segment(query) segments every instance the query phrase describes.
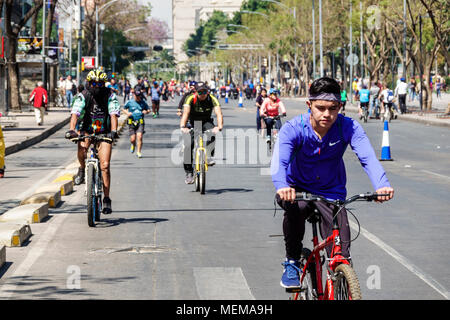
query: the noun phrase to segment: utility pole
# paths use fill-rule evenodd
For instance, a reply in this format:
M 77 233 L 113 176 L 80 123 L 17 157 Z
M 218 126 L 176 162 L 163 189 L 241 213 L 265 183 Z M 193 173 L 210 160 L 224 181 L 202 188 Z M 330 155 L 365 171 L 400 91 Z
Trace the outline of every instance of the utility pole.
M 363 15 L 362 11 L 363 9 L 362 5 L 362 1 L 360 1 L 360 66 L 362 82 L 363 82 L 364 78 L 364 59 L 363 61 L 364 53 L 363 34 Z
M 320 40 L 319 39 L 320 45 L 320 77 L 323 77 L 324 75 L 323 56 L 323 46 L 322 27 L 322 0 L 319 0 L 319 30 L 320 36 L 319 34 Z
M 351 56 L 353 55 L 353 51 L 352 32 L 352 0 L 350 0 L 350 14 L 349 18 L 350 22 L 350 33 L 349 38 L 350 42 L 349 47 L 350 45 L 349 52 L 349 56 Z M 353 75 L 353 65 L 354 64 L 350 63 L 349 88 L 351 103 L 353 102 L 353 93 L 352 89 Z
M 44 85 L 44 88 L 47 89 L 46 64 L 46 49 L 45 51 L 46 45 L 46 36 L 45 38 L 46 30 L 46 1 L 44 0 L 43 4 L 42 29 L 43 30 L 42 35 L 42 51 L 41 49 L 43 61 L 42 64 L 42 81 Z
M 316 77 L 316 58 L 315 35 L 315 0 L 312 0 L 312 25 L 313 43 L 313 81 Z
M 96 19 L 95 23 L 96 45 L 96 51 L 95 64 L 95 68 L 98 68 L 99 64 L 99 41 L 98 37 L 99 33 L 98 34 L 99 24 L 99 19 L 98 6 L 99 5 L 95 4 L 95 15 Z
M 404 0 L 403 3 L 403 44 L 403 76 L 406 80 L 406 0 Z
M 78 0 L 78 12 L 77 12 L 79 16 L 78 27 L 78 50 L 77 69 L 77 85 L 81 85 L 81 59 L 82 33 L 82 13 L 81 0 Z

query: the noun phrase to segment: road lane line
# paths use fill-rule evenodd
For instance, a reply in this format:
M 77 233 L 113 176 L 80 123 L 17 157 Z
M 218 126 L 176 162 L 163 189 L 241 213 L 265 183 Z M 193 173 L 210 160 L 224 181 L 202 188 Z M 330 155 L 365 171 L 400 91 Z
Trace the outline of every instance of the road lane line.
M 198 295 L 201 300 L 255 300 L 255 298 L 252 294 L 241 269 L 241 268 L 206 267 L 205 267 L 203 268 L 194 268 L 194 276 Z
M 391 256 L 397 261 L 414 274 L 426 283 L 445 298 L 450 301 L 450 295 L 449 291 L 432 277 L 424 272 L 405 257 L 398 252 L 393 248 L 371 233 L 362 227 L 360 227 L 361 234 Z M 349 221 L 351 228 L 358 231 L 358 226 L 354 221 Z
M 448 176 L 446 176 L 441 174 L 435 173 L 431 171 L 425 170 L 421 170 L 422 172 L 437 176 L 443 178 L 450 179 L 450 177 Z

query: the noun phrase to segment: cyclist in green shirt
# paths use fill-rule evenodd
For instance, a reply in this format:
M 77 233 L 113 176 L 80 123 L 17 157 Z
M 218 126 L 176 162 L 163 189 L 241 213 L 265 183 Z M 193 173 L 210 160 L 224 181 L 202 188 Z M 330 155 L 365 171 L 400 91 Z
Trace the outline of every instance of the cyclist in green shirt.
M 345 117 L 345 107 L 347 100 L 347 92 L 344 87 L 342 80 L 340 83 L 341 91 L 341 97 L 342 107 L 340 111 L 340 113 L 342 113 Z

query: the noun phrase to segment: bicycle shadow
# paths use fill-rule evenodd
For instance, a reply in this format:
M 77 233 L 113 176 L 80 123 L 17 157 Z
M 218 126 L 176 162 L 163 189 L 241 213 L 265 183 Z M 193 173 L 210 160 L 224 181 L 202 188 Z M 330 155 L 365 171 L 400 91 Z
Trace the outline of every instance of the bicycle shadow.
M 107 218 L 102 218 L 105 216 L 102 216 L 99 222 L 96 223 L 96 228 L 107 228 L 114 227 L 125 224 L 130 223 L 156 224 L 157 223 L 169 221 L 169 219 L 161 218 Z
M 237 188 L 224 188 L 222 189 L 206 189 L 205 192 L 207 194 L 212 194 L 219 195 L 225 193 L 246 193 L 255 191 L 253 189 Z

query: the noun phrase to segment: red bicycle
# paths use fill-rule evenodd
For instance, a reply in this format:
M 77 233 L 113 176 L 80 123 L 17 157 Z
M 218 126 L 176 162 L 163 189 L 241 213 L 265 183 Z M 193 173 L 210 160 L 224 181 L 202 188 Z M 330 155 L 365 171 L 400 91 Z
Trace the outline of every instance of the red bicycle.
M 319 243 L 318 239 L 317 226 L 321 218 L 318 210 L 311 210 L 311 213 L 306 220 L 312 224 L 313 238 L 312 240 L 314 248 L 312 251 L 306 248 L 302 250 L 300 262 L 302 273 L 300 280 L 301 287 L 292 289 L 286 289 L 286 291 L 293 294 L 292 299 L 295 300 L 358 300 L 362 298 L 358 279 L 349 259 L 342 256 L 340 232 L 337 220 L 337 216 L 345 206 L 352 202 L 360 200 L 367 201 L 373 201 L 384 194 L 369 193 L 356 195 L 344 200 L 337 200 L 331 201 L 321 196 L 308 194 L 304 192 L 296 193 L 296 201 L 306 201 L 310 202 L 319 201 L 325 202 L 333 205 L 333 223 L 332 234 L 323 241 Z M 326 259 L 326 252 L 321 256 L 321 251 L 325 248 L 332 243 L 332 248 L 330 257 Z M 323 286 L 322 269 L 326 261 L 327 270 L 326 279 Z

